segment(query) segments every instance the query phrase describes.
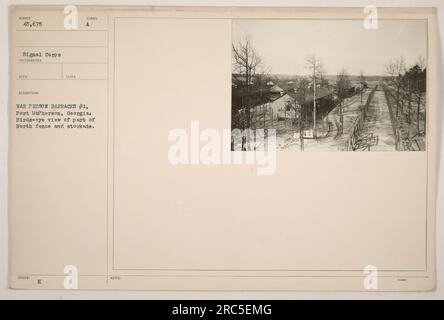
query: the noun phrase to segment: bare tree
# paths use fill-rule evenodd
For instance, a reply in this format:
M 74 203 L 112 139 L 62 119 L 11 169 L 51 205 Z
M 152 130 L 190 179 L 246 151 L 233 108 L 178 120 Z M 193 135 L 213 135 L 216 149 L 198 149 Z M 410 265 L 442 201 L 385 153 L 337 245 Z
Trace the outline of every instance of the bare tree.
M 305 78 L 303 78 L 298 81 L 298 82 L 295 89 L 295 95 L 297 103 L 301 105 L 305 104 L 307 102 L 307 98 L 310 92 L 309 87 L 310 81 Z
M 295 105 L 296 109 L 295 111 L 299 116 L 299 122 L 298 120 L 300 138 L 301 140 L 301 150 L 303 150 L 303 141 L 305 125 L 306 117 L 305 107 L 307 103 L 307 99 L 310 93 L 309 86 L 309 81 L 303 77 L 298 83 L 296 87 L 295 94 Z
M 423 57 L 421 56 L 420 55 L 416 64 L 420 67 L 421 70 L 425 70 L 426 68 L 426 59 Z
M 342 69 L 337 76 L 336 87 L 336 94 L 338 98 L 339 102 L 339 111 L 340 125 L 340 129 L 338 133 L 342 134 L 343 132 L 343 105 L 344 101 L 347 97 L 349 88 L 351 87 L 351 81 L 349 76 L 346 70 Z
M 295 129 L 295 132 L 299 131 L 300 143 L 300 147 L 302 152 L 304 149 L 304 140 L 303 131 L 305 128 L 305 111 L 304 107 L 308 101 L 307 97 L 310 95 L 310 91 L 309 86 L 310 82 L 305 78 L 301 78 L 297 83 L 294 89 L 294 100 L 287 102 L 285 107 L 287 112 L 288 111 L 294 110 L 294 120 L 292 123 Z
M 322 79 L 324 74 L 325 74 L 323 66 L 320 59 L 314 55 L 311 55 L 306 58 L 306 64 L 312 80 L 313 92 L 313 136 L 315 139 L 317 135 L 316 132 L 316 85 L 317 87 L 316 81 Z
M 412 123 L 411 122 L 412 114 L 412 108 L 413 98 L 415 87 L 415 85 L 417 74 L 416 66 L 415 66 L 406 71 L 404 75 L 403 88 L 403 93 L 402 98 L 407 101 L 407 114 L 406 119 L 408 124 Z M 408 130 L 408 134 L 410 134 L 410 130 Z
M 249 37 L 245 37 L 245 38 L 237 42 L 232 44 L 233 58 L 233 73 L 236 80 L 238 82 L 246 88 L 252 85 L 256 73 L 263 64 L 261 57 L 257 53 L 253 47 L 251 41 Z
M 404 84 L 403 81 L 404 80 L 403 76 L 406 70 L 404 59 L 402 56 L 393 61 L 390 61 L 386 66 L 386 73 L 389 77 L 389 83 L 395 92 L 396 112 L 396 117 L 398 117 L 401 110 L 401 91 Z
M 234 81 L 243 91 L 242 107 L 245 108 L 246 117 L 246 127 L 250 127 L 251 122 L 250 111 L 250 104 L 249 100 L 250 96 L 250 88 L 253 84 L 254 79 L 256 75 L 260 71 L 263 66 L 263 62 L 261 58 L 257 53 L 254 48 L 249 37 L 245 37 L 244 39 L 232 44 L 233 63 L 232 68 Z
M 410 83 L 412 99 L 416 105 L 416 130 L 419 135 L 420 131 L 420 111 L 424 98 L 424 94 L 426 91 L 426 69 L 424 60 L 419 59 L 417 63 L 412 67 L 409 70 L 406 74 L 410 80 Z

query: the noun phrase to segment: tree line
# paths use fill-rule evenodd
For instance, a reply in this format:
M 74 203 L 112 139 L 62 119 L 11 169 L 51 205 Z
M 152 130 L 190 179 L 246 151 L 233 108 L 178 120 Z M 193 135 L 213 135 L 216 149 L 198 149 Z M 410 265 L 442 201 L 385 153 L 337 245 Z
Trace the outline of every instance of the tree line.
M 400 57 L 395 60 L 389 62 L 386 66 L 386 73 L 385 84 L 391 95 L 395 103 L 395 117 L 401 121 L 405 120 L 409 124 L 415 122 L 417 134 L 423 134 L 420 129 L 421 113 L 421 106 L 425 103 L 426 81 L 426 67 L 424 58 L 419 58 L 415 64 L 407 68 L 404 57 Z

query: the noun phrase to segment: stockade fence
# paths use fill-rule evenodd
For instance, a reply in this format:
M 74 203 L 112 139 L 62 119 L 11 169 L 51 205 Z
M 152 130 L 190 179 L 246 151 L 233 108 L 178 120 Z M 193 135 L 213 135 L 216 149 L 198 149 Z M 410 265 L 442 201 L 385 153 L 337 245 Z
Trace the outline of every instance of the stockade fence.
M 349 138 L 347 144 L 347 151 L 352 151 L 356 150 L 359 144 L 359 137 L 361 133 L 364 126 L 366 117 L 368 113 L 369 108 L 375 92 L 378 86 L 376 85 L 372 90 L 367 99 L 366 103 L 360 107 L 360 113 L 354 120 L 354 122 L 350 131 Z

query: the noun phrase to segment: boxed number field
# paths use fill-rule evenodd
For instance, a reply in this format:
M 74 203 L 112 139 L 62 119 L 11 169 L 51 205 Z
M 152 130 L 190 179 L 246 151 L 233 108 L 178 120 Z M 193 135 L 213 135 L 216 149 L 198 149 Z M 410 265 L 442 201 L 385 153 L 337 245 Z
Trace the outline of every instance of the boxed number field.
M 63 79 L 73 79 L 96 80 L 103 80 L 107 79 L 107 71 L 108 73 L 107 67 L 108 68 L 107 64 L 101 63 L 84 63 L 80 64 L 63 64 Z
M 22 80 L 32 80 L 61 79 L 62 69 L 61 64 L 51 64 L 29 63 L 23 63 L 15 65 L 15 70 L 16 78 Z

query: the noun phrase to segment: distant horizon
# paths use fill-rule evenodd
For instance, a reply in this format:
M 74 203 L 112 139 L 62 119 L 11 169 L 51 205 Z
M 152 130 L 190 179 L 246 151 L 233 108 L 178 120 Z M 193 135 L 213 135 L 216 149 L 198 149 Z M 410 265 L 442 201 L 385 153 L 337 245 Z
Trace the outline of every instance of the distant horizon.
M 274 76 L 272 75 L 291 76 L 297 76 L 310 77 L 310 75 L 308 74 L 302 74 L 284 73 L 269 73 L 266 75 Z M 389 75 L 385 74 L 380 75 L 378 74 L 371 74 L 367 75 L 365 74 L 362 76 L 367 77 L 386 77 Z M 335 77 L 338 75 L 336 74 L 328 74 L 328 73 L 323 76 L 330 77 Z M 353 77 L 359 77 L 362 75 L 358 74 L 348 74 L 348 76 Z
M 275 76 L 297 77 L 310 77 L 310 75 L 308 74 L 303 74 L 283 73 L 268 73 L 264 74 L 258 73 L 255 75 L 265 75 L 270 77 Z M 386 74 L 380 74 L 382 75 L 376 74 L 371 74 L 367 75 L 365 74 L 362 76 L 367 77 L 388 77 L 388 75 Z M 323 76 L 328 77 L 336 77 L 339 75 L 335 74 L 326 74 Z M 348 76 L 353 77 L 359 77 L 362 75 L 358 74 L 348 74 Z M 239 73 L 235 73 L 233 74 L 237 74 Z

